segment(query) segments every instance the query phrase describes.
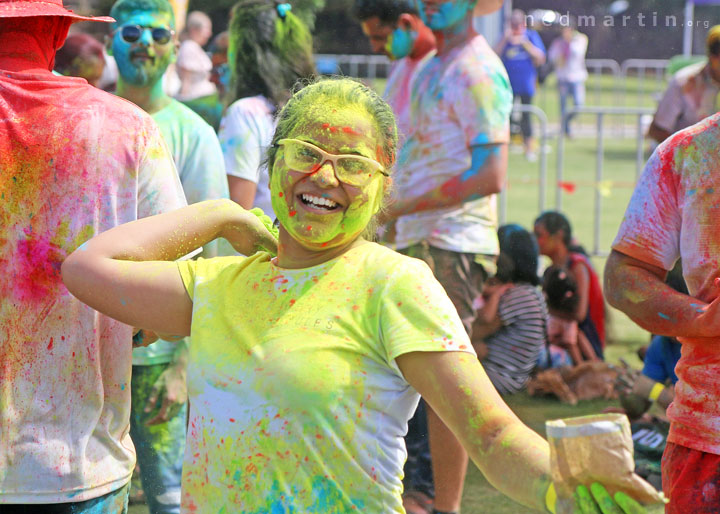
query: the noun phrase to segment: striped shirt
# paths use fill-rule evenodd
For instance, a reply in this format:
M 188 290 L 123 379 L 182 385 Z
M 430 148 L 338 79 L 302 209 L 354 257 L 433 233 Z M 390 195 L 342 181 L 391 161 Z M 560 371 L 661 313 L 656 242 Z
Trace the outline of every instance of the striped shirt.
M 545 346 L 547 320 L 548 316 L 546 304 L 541 291 L 536 287 L 526 283 L 521 283 L 508 290 L 501 296 L 498 307 L 498 313 L 503 326 L 485 340 L 489 351 L 482 363 L 489 377 L 500 394 L 509 394 L 517 392 L 525 386 L 531 372 L 535 366 L 540 353 Z

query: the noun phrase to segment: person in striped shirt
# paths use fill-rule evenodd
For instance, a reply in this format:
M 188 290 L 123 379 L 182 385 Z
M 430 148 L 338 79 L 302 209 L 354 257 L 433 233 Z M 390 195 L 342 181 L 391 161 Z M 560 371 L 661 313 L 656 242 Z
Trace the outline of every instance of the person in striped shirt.
M 511 224 L 500 227 L 498 231 L 500 250 L 496 275 L 487 282 L 483 289 L 484 302 L 473 327 L 473 342 L 491 381 L 501 395 L 515 393 L 523 389 L 545 345 L 548 313 L 544 298 L 538 286 L 539 280 L 537 275 L 538 259 L 538 245 L 533 235 L 518 225 Z

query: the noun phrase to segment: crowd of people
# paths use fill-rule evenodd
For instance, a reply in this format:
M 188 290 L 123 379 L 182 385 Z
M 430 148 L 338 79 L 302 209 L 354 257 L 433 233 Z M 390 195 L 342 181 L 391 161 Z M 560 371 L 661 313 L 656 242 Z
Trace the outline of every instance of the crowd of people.
M 550 60 L 558 73 L 564 132 L 571 134 L 566 99 L 582 104 L 588 38 L 570 26 L 546 49 L 521 10 L 511 12 L 507 31 L 494 48 L 473 29 L 473 14 L 497 11 L 502 0 L 355 0 L 353 11 L 373 50 L 394 62 L 383 96 L 352 78 L 316 78 L 311 32 L 287 3 L 270 0 L 241 0 L 231 9 L 228 30 L 215 36 L 208 15 L 191 11 L 179 35 L 172 5 L 166 0 L 116 0 L 107 16 L 82 16 L 63 7 L 62 0 L 0 0 L 0 259 L 6 270 L 0 283 L 0 512 L 127 513 L 131 477 L 138 467 L 149 512 L 395 512 L 447 514 L 459 512 L 469 458 L 494 487 L 526 507 L 545 512 L 591 512 L 595 508 L 642 512 L 638 502 L 595 481 L 579 485 L 574 496 L 558 496 L 546 441 L 522 423 L 505 403 L 539 369 L 602 361 L 606 346 L 606 304 L 598 274 L 561 211 L 541 212 L 530 230 L 514 223 L 498 227 L 496 197 L 506 181 L 512 103 L 532 104 L 539 66 Z M 720 481 L 715 336 L 719 283 L 713 224 L 716 116 L 674 135 L 672 131 L 703 119 L 720 61 L 720 28 L 708 35 L 708 63 L 675 77 L 666 96 L 682 97 L 691 85 L 708 87 L 694 113 L 672 116 L 673 98 L 662 100 L 650 135 L 664 141 L 648 162 L 616 238 L 604 275 L 608 301 L 655 335 L 640 373 L 627 369 L 618 382 L 625 413 L 639 421 L 653 401 L 669 411 L 661 480 L 672 513 L 720 510 L 720 496 L 707 490 Z M 105 43 L 70 28 L 77 20 L 109 24 Z M 520 125 L 527 158 L 537 153 L 529 117 Z M 682 256 L 682 268 L 668 284 L 664 277 Z M 542 274 L 541 255 L 551 263 Z

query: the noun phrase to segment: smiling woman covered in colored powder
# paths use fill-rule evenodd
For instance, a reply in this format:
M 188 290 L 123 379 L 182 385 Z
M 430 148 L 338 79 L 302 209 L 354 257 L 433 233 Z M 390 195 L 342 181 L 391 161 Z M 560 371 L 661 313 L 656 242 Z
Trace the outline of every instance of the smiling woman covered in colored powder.
M 161 332 L 191 335 L 188 381 L 190 401 L 188 439 L 183 472 L 183 511 L 188 512 L 337 512 L 402 513 L 402 467 L 406 456 L 403 435 L 421 394 L 457 435 L 493 485 L 523 504 L 543 511 L 550 486 L 548 443 L 521 423 L 499 397 L 479 363 L 453 305 L 426 265 L 363 239 L 388 190 L 397 141 L 394 119 L 389 107 L 373 91 L 350 79 L 320 80 L 296 93 L 280 112 L 268 159 L 273 206 L 280 222 L 277 257 L 264 250 L 250 256 L 171 262 L 215 237 L 225 237 L 247 256 L 258 246 L 274 250 L 274 240 L 261 221 L 230 201 L 211 201 L 124 226 L 101 235 L 66 260 L 61 271 L 68 288 L 81 300 L 124 322 Z M 125 306 L 115 298 L 128 298 Z

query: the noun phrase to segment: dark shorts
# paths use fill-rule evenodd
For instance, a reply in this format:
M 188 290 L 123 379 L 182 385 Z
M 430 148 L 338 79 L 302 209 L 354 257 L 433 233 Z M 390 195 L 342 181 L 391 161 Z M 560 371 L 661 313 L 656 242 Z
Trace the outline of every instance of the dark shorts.
M 128 496 L 130 484 L 128 483 L 117 490 L 96 498 L 85 501 L 56 504 L 0 505 L 0 513 L 5 514 L 119 514 L 126 514 L 128 510 Z
M 449 251 L 430 246 L 424 242 L 399 250 L 402 254 L 422 260 L 428 264 L 437 279 L 443 287 L 454 305 L 462 321 L 467 333 L 471 335 L 471 328 L 477 313 L 472 304 L 479 295 L 487 275 L 482 265 L 478 264 L 475 259 L 475 254 Z
M 716 514 L 720 512 L 720 455 L 703 452 L 668 442 L 662 457 L 662 485 L 664 494 L 670 501 L 665 510 L 666 514 Z

